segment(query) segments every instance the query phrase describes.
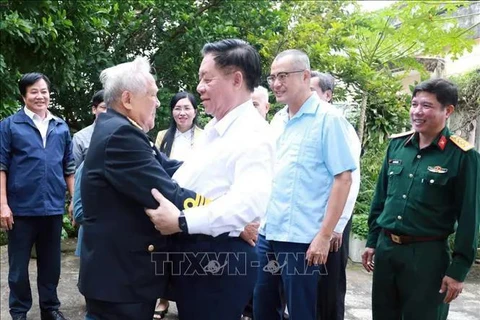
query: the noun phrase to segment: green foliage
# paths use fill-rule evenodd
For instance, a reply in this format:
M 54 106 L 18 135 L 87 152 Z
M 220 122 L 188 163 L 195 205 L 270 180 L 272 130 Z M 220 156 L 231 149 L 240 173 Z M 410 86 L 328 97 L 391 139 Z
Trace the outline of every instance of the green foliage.
M 0 230 L 0 246 L 2 246 L 8 244 L 8 236 L 6 231 Z
M 459 96 L 459 101 L 457 107 L 458 110 L 470 112 L 478 112 L 480 109 L 480 69 L 479 69 L 460 76 L 452 77 L 450 80 L 454 82 L 458 86 Z
M 367 239 L 368 233 L 368 215 L 362 214 L 357 214 L 353 216 L 352 225 L 352 231 L 358 238 L 363 239 Z
M 73 226 L 72 225 L 68 214 L 64 214 L 62 220 L 62 239 L 70 238 L 75 237 L 77 236 L 77 232 L 78 230 Z

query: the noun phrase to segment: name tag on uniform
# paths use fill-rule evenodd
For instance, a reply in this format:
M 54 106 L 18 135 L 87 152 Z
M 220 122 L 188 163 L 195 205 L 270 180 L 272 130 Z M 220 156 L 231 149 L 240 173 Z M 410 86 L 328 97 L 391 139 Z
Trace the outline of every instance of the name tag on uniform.
M 448 170 L 447 168 L 443 168 L 440 166 L 428 166 L 427 169 L 429 172 L 435 173 L 439 173 L 442 174 L 447 172 Z
M 402 164 L 402 160 L 398 159 L 389 159 L 389 164 L 397 165 L 401 165 Z

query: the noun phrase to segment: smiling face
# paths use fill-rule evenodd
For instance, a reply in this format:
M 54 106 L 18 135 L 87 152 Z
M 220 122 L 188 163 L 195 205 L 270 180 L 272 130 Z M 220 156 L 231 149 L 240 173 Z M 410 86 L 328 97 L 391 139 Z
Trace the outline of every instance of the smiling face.
M 26 88 L 26 93 L 23 99 L 25 104 L 28 109 L 43 118 L 46 116 L 46 112 L 50 102 L 50 94 L 48 86 L 45 80 L 41 79 Z
M 288 55 L 275 60 L 272 64 L 270 74 L 276 76 L 276 79 L 269 85 L 275 95 L 277 102 L 291 105 L 298 99 L 299 95 L 303 96 L 305 93 L 309 94 L 310 90 L 310 79 L 306 76 L 308 71 L 295 65 L 292 57 Z M 282 80 L 277 75 L 284 72 L 289 74 Z M 303 70 L 300 72 L 293 72 L 298 70 Z
M 232 73 L 227 73 L 216 65 L 213 54 L 206 54 L 203 59 L 199 71 L 199 83 L 197 86 L 197 91 L 199 94 L 206 113 L 220 119 L 231 109 L 232 102 L 230 98 L 233 94 L 234 90 L 234 81 Z
M 442 106 L 435 94 L 424 91 L 421 91 L 416 93 L 416 94 L 412 99 L 410 111 L 410 117 L 413 129 L 421 135 L 429 138 L 436 137 L 446 125 L 446 121 L 453 111 L 454 109 L 453 105 L 446 106 Z
M 192 128 L 193 122 L 196 115 L 196 111 L 188 98 L 183 98 L 178 101 L 172 110 L 172 115 L 176 124 L 177 128 L 180 132 L 184 132 Z

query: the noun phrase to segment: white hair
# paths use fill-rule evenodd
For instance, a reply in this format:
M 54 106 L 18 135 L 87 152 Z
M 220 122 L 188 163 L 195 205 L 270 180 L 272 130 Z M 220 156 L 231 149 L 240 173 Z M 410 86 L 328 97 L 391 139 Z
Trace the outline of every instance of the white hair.
M 266 102 L 268 103 L 269 99 L 269 94 L 268 89 L 262 86 L 259 86 L 255 88 L 254 91 L 256 94 L 257 92 L 259 93 L 263 96 Z
M 310 70 L 310 63 L 308 55 L 304 52 L 300 50 L 294 49 L 290 49 L 282 52 L 277 55 L 274 60 L 275 61 L 279 59 L 287 56 L 291 56 L 292 58 L 292 64 L 297 68 L 301 69 Z
M 124 91 L 128 91 L 137 93 L 139 92 L 146 91 L 146 86 L 151 67 L 147 58 L 138 56 L 134 61 L 120 64 L 103 70 L 100 75 L 100 81 L 102 82 L 104 89 L 104 100 L 107 106 L 112 107 L 116 101 L 121 99 L 121 96 Z

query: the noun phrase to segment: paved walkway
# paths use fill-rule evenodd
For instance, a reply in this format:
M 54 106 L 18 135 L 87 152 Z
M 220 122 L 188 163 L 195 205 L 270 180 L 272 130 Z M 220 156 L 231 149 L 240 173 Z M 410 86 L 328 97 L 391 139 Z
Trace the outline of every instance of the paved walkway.
M 371 275 L 364 271 L 360 264 L 351 264 L 348 268 L 348 291 L 346 299 L 346 320 L 367 320 L 371 319 L 371 305 L 370 301 L 371 287 Z M 61 309 L 68 318 L 72 320 L 83 320 L 85 309 L 85 303 L 83 298 L 79 293 L 76 286 L 78 273 L 79 261 L 71 252 L 62 254 L 62 272 L 59 287 L 59 297 L 62 303 Z M 449 320 L 477 320 L 480 313 L 480 266 L 477 265 L 472 273 L 467 280 L 463 293 L 452 305 L 450 310 Z M 8 311 L 8 296 L 9 292 L 7 275 L 8 271 L 8 265 L 6 247 L 1 247 L 0 252 L 0 319 L 5 320 L 10 319 Z M 30 263 L 30 278 L 34 299 L 33 306 L 28 315 L 28 319 L 35 320 L 40 319 L 38 304 L 38 297 L 36 287 L 36 261 L 32 259 Z M 172 303 L 167 320 L 177 320 L 176 309 Z

